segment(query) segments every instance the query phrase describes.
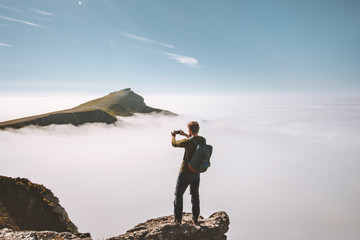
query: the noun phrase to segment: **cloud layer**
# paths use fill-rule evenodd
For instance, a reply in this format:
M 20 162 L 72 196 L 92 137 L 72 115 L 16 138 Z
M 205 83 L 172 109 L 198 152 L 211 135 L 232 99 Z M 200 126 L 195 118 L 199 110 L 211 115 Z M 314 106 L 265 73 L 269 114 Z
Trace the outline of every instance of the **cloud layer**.
M 0 174 L 15 177 L 25 177 L 49 187 L 59 199 L 81 232 L 91 232 L 94 238 L 118 235 L 140 222 L 153 217 L 171 214 L 174 188 L 183 153 L 182 149 L 173 148 L 170 144 L 170 130 L 185 129 L 187 121 L 196 120 L 200 121 L 200 132 L 214 148 L 211 169 L 201 176 L 200 190 L 202 215 L 207 218 L 214 211 L 225 210 L 230 216 L 231 222 L 229 239 L 271 240 L 286 239 L 298 240 L 309 239 L 325 240 L 356 239 L 360 233 L 360 187 L 359 164 L 360 148 L 360 115 L 360 99 L 297 99 L 291 98 L 204 96 L 199 97 L 179 96 L 144 96 L 148 105 L 171 110 L 182 115 L 174 118 L 157 115 L 139 115 L 121 119 L 114 125 L 92 124 L 79 127 L 69 126 L 51 126 L 38 129 L 33 127 L 9 131 L 0 131 L 0 153 L 1 165 Z M 18 114 L 23 110 L 21 105 L 8 103 L 0 105 L 0 119 L 5 119 L 7 113 Z M 46 98 L 34 100 L 35 106 L 66 106 L 65 99 Z M 190 198 L 187 191 L 184 198 L 184 211 L 191 211 Z M 20 99 L 14 103 L 26 102 L 26 99 Z M 89 208 L 92 212 L 92 218 L 88 216 Z M 32 111 L 41 112 L 33 106 Z

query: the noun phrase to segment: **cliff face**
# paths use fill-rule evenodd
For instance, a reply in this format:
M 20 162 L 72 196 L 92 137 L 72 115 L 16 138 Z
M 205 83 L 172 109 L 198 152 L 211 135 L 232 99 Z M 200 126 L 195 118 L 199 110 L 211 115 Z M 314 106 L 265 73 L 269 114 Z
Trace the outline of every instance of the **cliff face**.
M 224 212 L 213 213 L 209 218 L 200 220 L 200 226 L 197 226 L 191 223 L 191 214 L 186 212 L 183 216 L 183 220 L 182 224 L 174 224 L 174 215 L 149 220 L 136 226 L 132 229 L 128 230 L 125 234 L 110 238 L 107 240 L 196 240 L 226 240 L 227 238 L 225 234 L 229 228 L 229 216 Z
M 117 120 L 116 116 L 130 116 L 136 113 L 153 113 L 151 112 L 161 113 L 169 115 L 175 115 L 172 113 L 165 110 L 153 108 L 146 105 L 143 98 L 132 91 L 128 88 L 120 91 L 114 92 L 106 96 L 85 103 L 71 109 L 64 110 L 45 114 L 12 120 L 4 122 L 0 122 L 0 129 L 11 128 L 16 128 L 16 129 L 31 125 L 44 126 L 55 124 L 72 124 L 76 126 L 86 123 L 91 123 L 100 122 L 110 124 L 116 122 Z
M 72 223 L 63 207 L 59 203 L 58 197 L 57 199 L 50 190 L 41 185 L 35 184 L 26 179 L 20 178 L 12 178 L 0 176 L 0 228 L 10 228 L 16 230 L 35 230 L 39 231 L 44 230 L 50 230 L 60 232 L 65 232 L 78 233 L 77 227 Z

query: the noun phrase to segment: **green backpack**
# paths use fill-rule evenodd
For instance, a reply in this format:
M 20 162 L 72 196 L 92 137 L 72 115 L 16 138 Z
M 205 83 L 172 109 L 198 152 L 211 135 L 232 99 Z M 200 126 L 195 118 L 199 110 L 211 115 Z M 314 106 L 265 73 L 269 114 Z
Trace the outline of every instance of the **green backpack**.
M 198 144 L 194 138 L 190 140 L 197 146 L 192 158 L 189 163 L 188 166 L 190 170 L 194 173 L 202 173 L 206 171 L 207 171 L 208 167 L 210 167 L 210 158 L 212 154 L 213 147 L 211 145 L 203 144 Z

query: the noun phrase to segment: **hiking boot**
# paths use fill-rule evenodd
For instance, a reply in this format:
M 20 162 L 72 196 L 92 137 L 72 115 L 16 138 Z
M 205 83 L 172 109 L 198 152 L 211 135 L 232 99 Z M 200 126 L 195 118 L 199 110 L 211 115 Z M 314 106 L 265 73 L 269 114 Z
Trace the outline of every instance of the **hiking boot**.
M 179 225 L 183 222 L 180 220 L 174 219 L 174 223 L 177 225 Z
M 194 225 L 199 226 L 200 224 L 198 220 L 199 219 L 192 218 L 192 222 Z

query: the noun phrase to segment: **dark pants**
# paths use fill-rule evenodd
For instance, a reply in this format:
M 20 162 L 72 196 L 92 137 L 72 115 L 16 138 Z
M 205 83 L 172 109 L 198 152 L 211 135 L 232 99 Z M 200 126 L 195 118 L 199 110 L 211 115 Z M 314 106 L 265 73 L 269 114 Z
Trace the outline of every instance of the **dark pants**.
M 191 196 L 192 208 L 193 219 L 198 219 L 200 212 L 199 188 L 200 178 L 200 174 L 195 174 L 191 172 L 185 167 L 183 171 L 179 173 L 177 180 L 175 193 L 174 208 L 175 221 L 181 221 L 182 219 L 183 205 L 183 195 L 188 186 L 190 185 L 190 192 Z

